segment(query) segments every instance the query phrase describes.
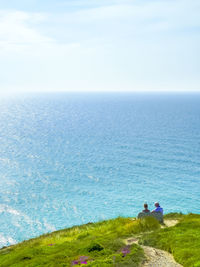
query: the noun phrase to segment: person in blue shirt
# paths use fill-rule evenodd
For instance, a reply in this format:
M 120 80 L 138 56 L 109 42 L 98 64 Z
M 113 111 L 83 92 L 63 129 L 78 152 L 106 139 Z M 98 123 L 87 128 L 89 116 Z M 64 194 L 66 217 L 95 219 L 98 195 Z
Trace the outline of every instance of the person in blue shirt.
M 163 207 L 162 209 L 157 201 L 155 204 L 154 204 L 156 208 L 152 211 L 152 213 L 157 212 L 159 212 L 163 214 Z

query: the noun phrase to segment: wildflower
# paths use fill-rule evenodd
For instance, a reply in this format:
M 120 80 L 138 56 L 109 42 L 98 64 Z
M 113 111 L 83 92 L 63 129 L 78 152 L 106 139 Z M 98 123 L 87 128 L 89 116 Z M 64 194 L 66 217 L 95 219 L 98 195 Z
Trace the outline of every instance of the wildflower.
M 87 256 L 82 256 L 78 259 L 83 262 L 88 260 L 90 258 Z
M 79 261 L 78 260 L 74 260 L 73 262 L 72 260 L 72 266 L 79 264 Z
M 124 249 L 121 251 L 123 255 L 123 257 L 124 257 L 131 252 L 130 251 L 130 250 L 126 248 L 127 249 Z
M 131 247 L 129 246 L 125 246 L 127 247 L 122 248 L 119 252 L 123 254 L 123 258 L 124 257 L 131 252 L 129 248 Z
M 81 261 L 81 264 L 87 264 L 87 261 Z
M 72 266 L 82 264 L 87 264 L 87 262 L 89 259 L 89 257 L 87 256 L 80 256 L 78 260 L 76 260 L 72 261 Z

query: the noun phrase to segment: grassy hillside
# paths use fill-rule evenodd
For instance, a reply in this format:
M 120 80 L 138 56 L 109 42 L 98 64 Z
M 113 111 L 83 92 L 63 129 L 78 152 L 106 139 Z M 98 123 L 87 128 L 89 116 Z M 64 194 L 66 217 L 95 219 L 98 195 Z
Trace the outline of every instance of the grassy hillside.
M 161 229 L 152 233 L 144 234 L 140 242 L 142 244 L 159 248 L 167 251 L 173 254 L 175 260 L 181 264 L 186 267 L 200 267 L 200 215 L 192 214 L 186 215 L 170 214 L 165 218 L 175 219 L 179 219 L 179 223 L 173 227 Z
M 160 228 L 159 224 L 154 218 L 149 218 L 146 220 L 135 220 L 128 218 L 117 218 L 117 219 L 105 221 L 97 223 L 91 223 L 82 226 L 78 226 L 44 235 L 38 238 L 23 242 L 17 245 L 0 250 L 0 266 L 3 267 L 14 266 L 18 267 L 31 266 L 37 267 L 42 266 L 73 266 L 71 265 L 78 266 L 76 263 L 80 264 L 82 261 L 83 265 L 87 262 L 87 266 L 97 266 L 101 267 L 108 266 L 137 266 L 144 256 L 143 251 L 139 246 L 135 244 L 129 247 L 125 246 L 122 240 L 126 237 L 148 231 L 155 230 Z
M 144 254 L 142 248 L 135 244 L 129 246 L 125 246 L 124 239 L 133 236 L 140 238 L 140 243 L 166 250 L 172 253 L 177 261 L 186 267 L 194 266 L 195 267 L 200 267 L 200 215 L 190 214 L 191 215 L 170 214 L 165 216 L 166 219 L 178 219 L 179 223 L 175 226 L 168 228 L 161 228 L 159 224 L 154 218 L 150 217 L 143 220 L 136 220 L 129 218 L 119 218 L 96 223 L 91 223 L 84 225 L 58 231 L 23 242 L 17 245 L 5 248 L 0 250 L 0 267 L 5 267 L 12 266 L 19 267 L 30 266 L 34 267 L 43 266 L 86 266 L 104 267 L 113 266 L 119 267 L 124 266 L 139 266 L 139 264 L 144 258 Z

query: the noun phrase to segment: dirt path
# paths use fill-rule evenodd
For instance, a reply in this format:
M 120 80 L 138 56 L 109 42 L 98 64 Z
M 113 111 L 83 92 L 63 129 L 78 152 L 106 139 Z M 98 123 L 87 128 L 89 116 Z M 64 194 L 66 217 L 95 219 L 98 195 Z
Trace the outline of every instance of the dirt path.
M 177 263 L 176 263 L 172 255 L 167 252 L 151 247 L 146 246 L 142 246 L 143 249 L 146 257 L 146 259 L 141 265 L 141 267 L 180 267 L 183 266 Z
M 147 246 L 140 246 L 143 248 L 146 258 L 146 259 L 141 265 L 141 267 L 181 267 L 183 266 L 177 263 L 176 263 L 172 255 L 169 253 L 165 251 L 151 247 Z M 164 221 L 165 225 L 162 228 L 175 226 L 178 222 L 178 220 L 166 220 Z M 130 238 L 125 241 L 127 245 L 130 245 L 134 243 L 138 244 L 139 239 L 137 238 Z
M 173 220 L 167 219 L 169 220 L 164 220 L 164 223 L 166 227 L 171 227 L 176 225 L 179 221 L 177 220 Z

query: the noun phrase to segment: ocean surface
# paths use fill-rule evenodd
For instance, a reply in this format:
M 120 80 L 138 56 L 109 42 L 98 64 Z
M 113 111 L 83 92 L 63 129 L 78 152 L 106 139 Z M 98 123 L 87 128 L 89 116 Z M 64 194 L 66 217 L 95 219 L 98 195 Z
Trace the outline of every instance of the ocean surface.
M 19 95 L 14 97 L 5 97 L 0 99 L 0 247 L 22 241 L 54 230 L 90 222 L 121 216 L 135 216 L 143 207 L 144 201 L 148 202 L 151 210 L 155 201 L 159 201 L 165 212 L 180 211 L 184 213 L 191 212 L 200 213 L 200 94 L 72 94 L 61 94 L 52 94 Z

